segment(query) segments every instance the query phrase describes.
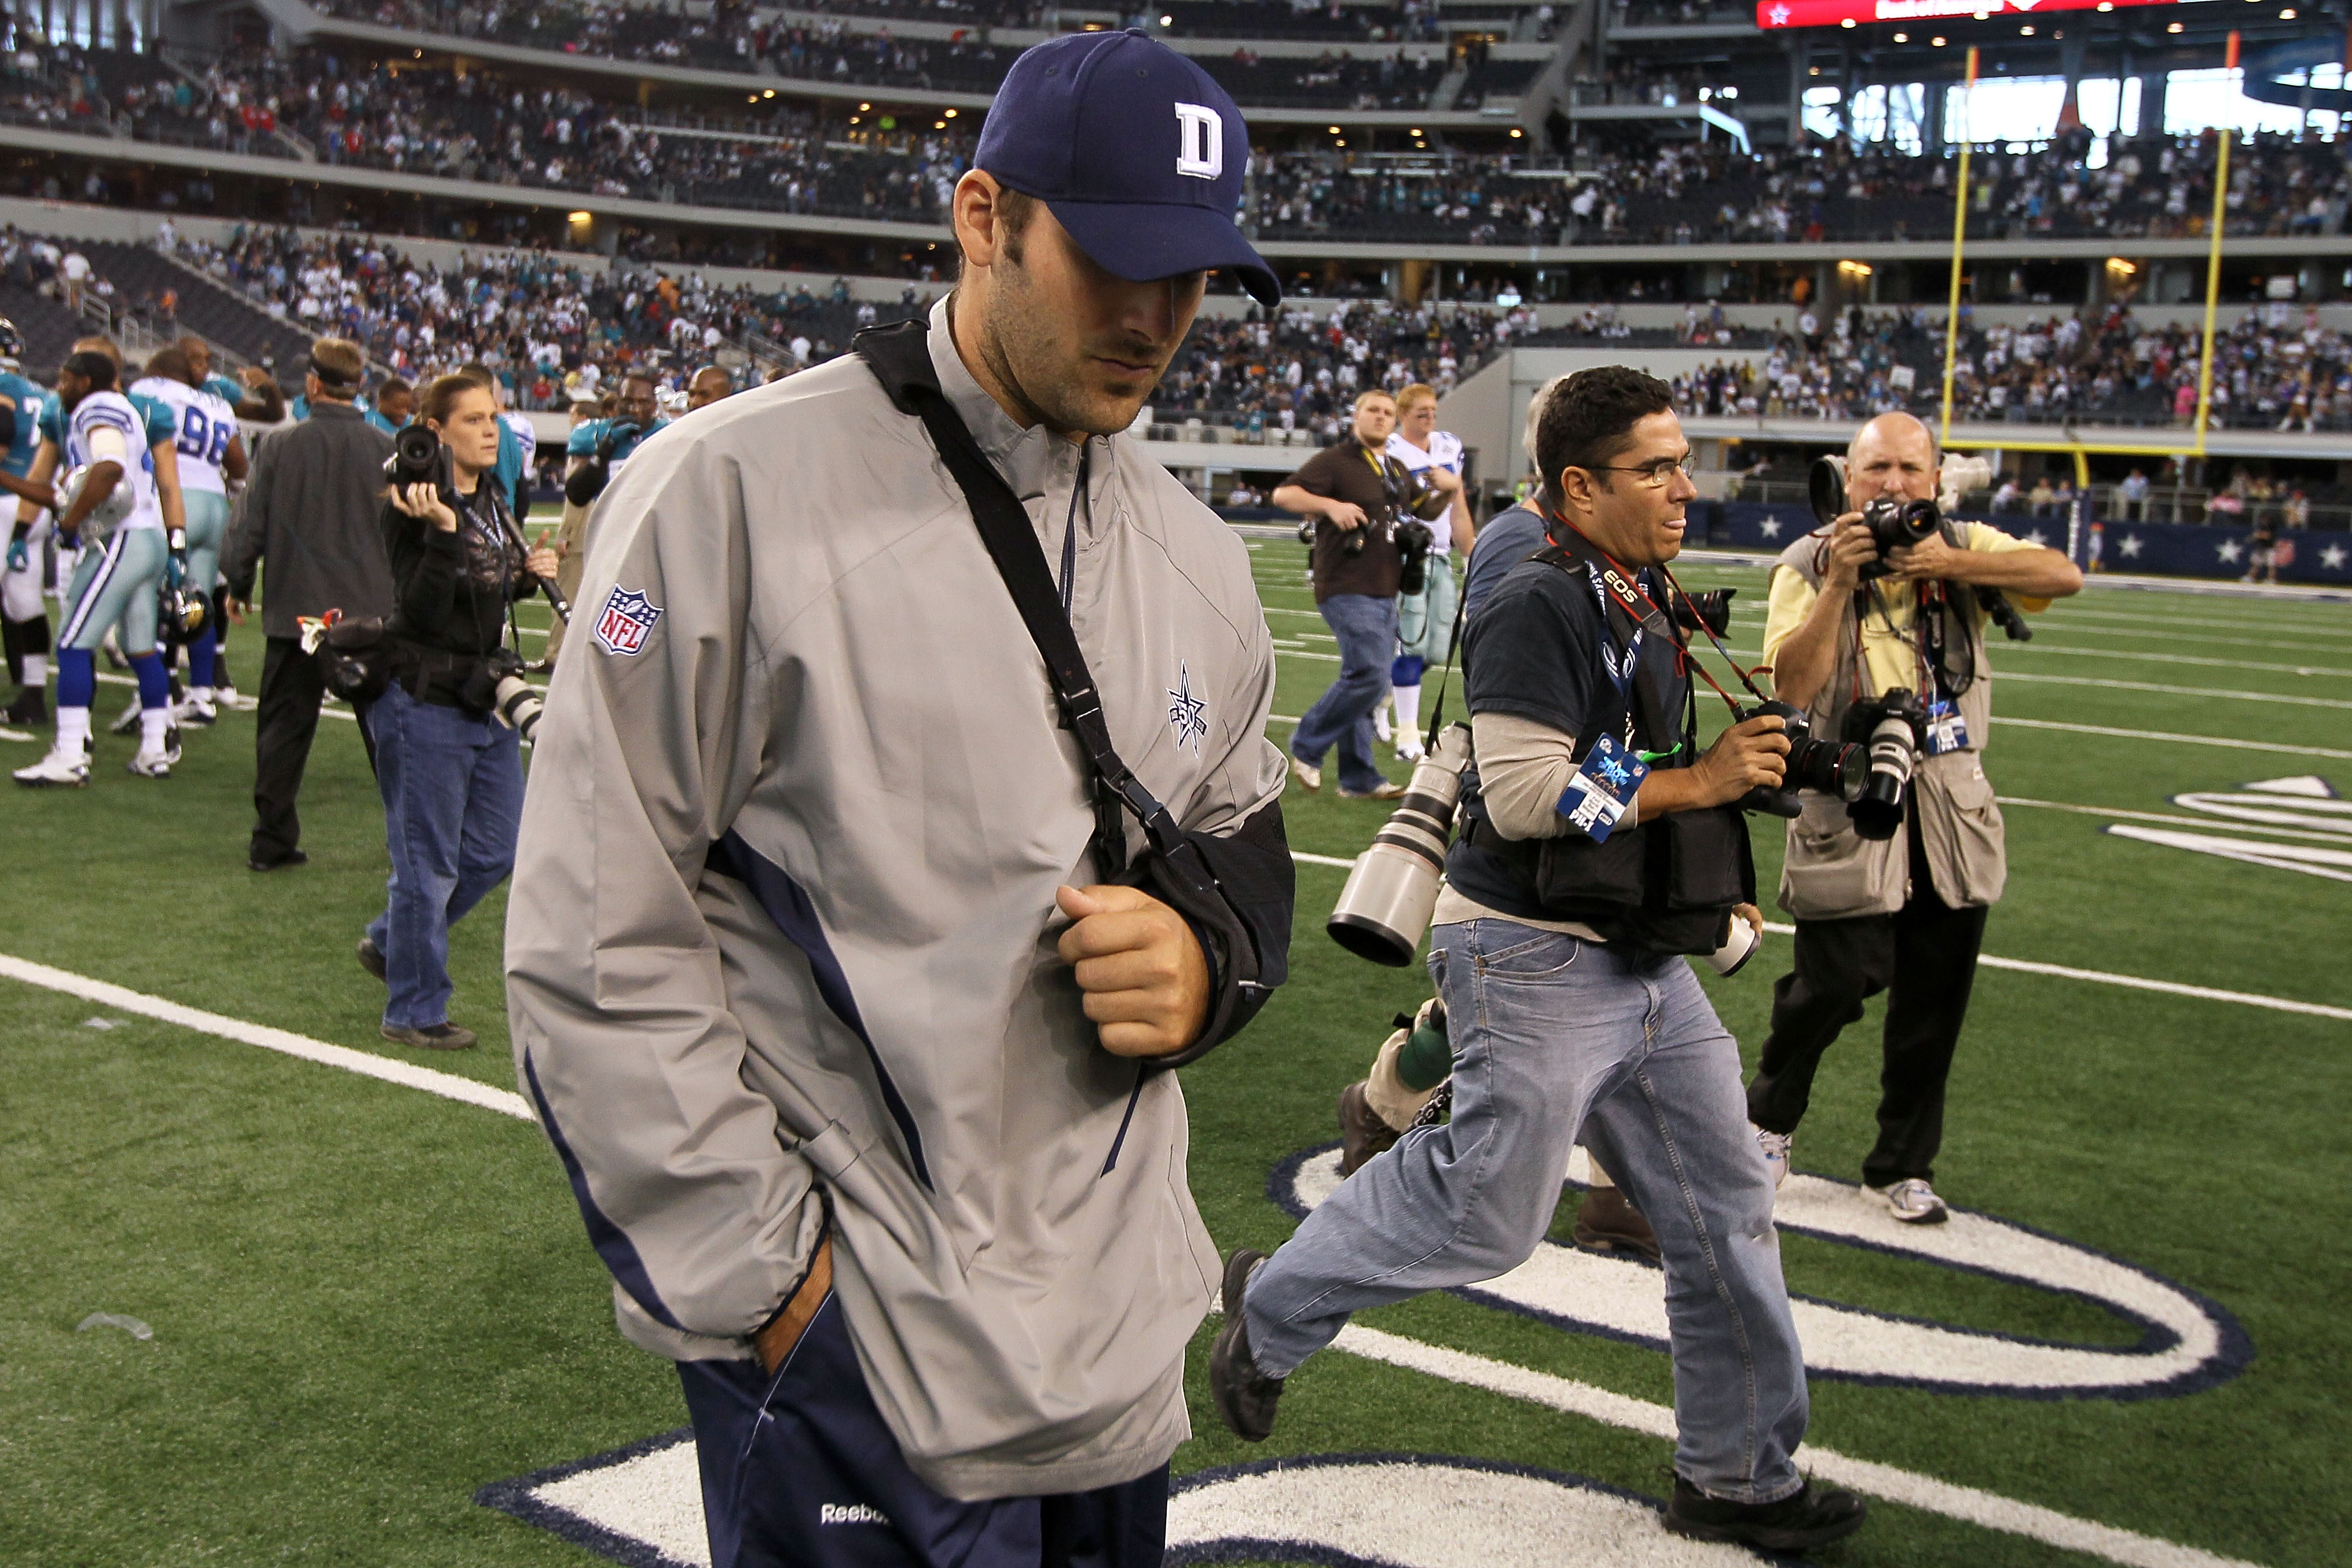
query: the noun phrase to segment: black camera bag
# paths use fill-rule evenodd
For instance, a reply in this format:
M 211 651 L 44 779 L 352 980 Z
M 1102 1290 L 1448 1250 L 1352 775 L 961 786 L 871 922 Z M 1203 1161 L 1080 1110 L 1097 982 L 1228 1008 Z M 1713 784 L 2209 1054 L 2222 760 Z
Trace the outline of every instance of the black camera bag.
M 369 704 L 383 695 L 392 678 L 394 646 L 385 620 L 378 616 L 340 617 L 327 625 L 316 654 L 321 665 L 324 684 L 331 694 L 355 706 Z
M 1580 836 L 1543 839 L 1538 844 L 1535 872 L 1537 894 L 1547 910 L 1590 926 L 1605 940 L 1654 953 L 1708 953 L 1726 940 L 1735 905 L 1755 901 L 1755 875 L 1746 819 L 1736 805 L 1680 811 L 1613 832 L 1600 844 Z M 1601 577 L 1605 620 L 1629 646 L 1634 626 L 1680 649 L 1672 622 L 1634 591 L 1608 559 L 1571 531 L 1566 539 L 1530 558 L 1580 576 L 1588 567 Z M 1696 760 L 1696 730 L 1688 710 L 1678 726 L 1645 658 L 1637 663 L 1631 685 L 1641 733 L 1655 744 L 1679 738 L 1684 766 Z M 1622 728 L 1626 712 L 1622 706 L 1594 716 L 1580 739 L 1588 748 L 1597 735 Z
M 1142 888 L 1182 914 L 1200 938 L 1212 972 L 1211 1008 L 1200 1037 L 1178 1052 L 1144 1060 L 1146 1070 L 1188 1065 L 1245 1026 L 1286 979 L 1296 879 L 1277 802 L 1264 808 L 1227 837 L 1184 829 L 1125 764 L 1112 744 L 1098 695 L 1026 511 L 940 388 L 928 345 L 929 322 L 919 319 L 859 331 L 852 341 L 899 411 L 922 420 L 937 451 L 963 492 L 985 546 L 1045 662 L 1066 723 L 1080 741 L 1093 773 L 1096 826 L 1091 850 L 1106 880 Z M 1133 813 L 1150 841 L 1141 857 L 1129 863 L 1123 812 Z

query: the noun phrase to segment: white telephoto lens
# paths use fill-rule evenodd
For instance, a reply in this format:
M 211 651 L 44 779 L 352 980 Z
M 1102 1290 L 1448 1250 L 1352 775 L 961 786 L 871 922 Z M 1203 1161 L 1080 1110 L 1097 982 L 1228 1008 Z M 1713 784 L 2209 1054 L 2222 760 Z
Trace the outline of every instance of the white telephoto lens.
M 1728 977 L 1738 973 L 1750 958 L 1759 944 L 1759 933 L 1743 917 L 1734 914 L 1727 941 L 1707 957 L 1708 963 L 1720 975 Z

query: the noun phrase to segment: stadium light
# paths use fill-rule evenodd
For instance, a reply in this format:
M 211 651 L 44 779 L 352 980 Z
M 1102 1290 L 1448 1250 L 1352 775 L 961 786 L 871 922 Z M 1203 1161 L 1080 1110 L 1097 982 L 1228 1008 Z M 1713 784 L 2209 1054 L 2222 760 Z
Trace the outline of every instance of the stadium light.
M 1850 29 L 1853 28 L 1858 25 L 1853 17 L 1848 16 L 1841 20 L 1840 25 L 1842 28 Z
M 2127 278 L 2136 275 L 2138 269 L 2138 265 L 2120 258 L 2108 258 L 2105 263 L 2107 270 L 2121 277 Z
M 959 111 L 955 108 L 950 108 L 944 110 L 943 118 L 948 119 L 951 119 L 956 117 Z
M 2170 24 L 2167 29 L 2168 34 L 2178 35 L 2184 31 L 2183 25 L 2177 21 Z
M 2030 37 L 2034 36 L 2035 30 L 2032 25 L 2028 24 L 2021 26 L 2020 31 L 2021 36 Z
M 1931 38 L 1930 42 L 1932 47 L 1940 48 L 1946 46 L 1947 40 L 1944 37 L 1938 36 Z
M 1909 42 L 1909 37 L 1907 33 L 1898 32 L 1893 35 L 1893 41 L 1898 44 L 1904 44 Z
M 1853 260 L 1841 260 L 1838 264 L 1838 268 L 1841 273 L 1856 279 L 1864 279 L 1873 275 L 1874 269 L 1868 264 Z

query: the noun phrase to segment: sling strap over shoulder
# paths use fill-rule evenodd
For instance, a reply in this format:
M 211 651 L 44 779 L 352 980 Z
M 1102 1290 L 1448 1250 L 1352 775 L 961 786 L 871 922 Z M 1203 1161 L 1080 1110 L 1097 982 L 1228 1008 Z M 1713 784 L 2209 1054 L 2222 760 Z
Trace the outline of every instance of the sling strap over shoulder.
M 928 323 L 920 319 L 859 331 L 852 342 L 899 411 L 922 421 L 937 451 L 964 495 L 980 535 L 1045 663 L 1065 721 L 1081 743 L 1092 777 L 1096 823 L 1091 847 L 1104 878 L 1145 887 L 1187 919 L 1200 937 L 1213 971 L 1210 1015 L 1200 1038 L 1177 1054 L 1150 1059 L 1151 1066 L 1184 1066 L 1241 1029 L 1285 979 L 1295 879 L 1277 802 L 1260 810 L 1228 837 L 1185 830 L 1120 758 L 1111 739 L 1099 695 L 1025 510 L 941 389 L 929 353 Z M 1133 814 L 1149 840 L 1145 853 L 1130 867 L 1124 814 Z

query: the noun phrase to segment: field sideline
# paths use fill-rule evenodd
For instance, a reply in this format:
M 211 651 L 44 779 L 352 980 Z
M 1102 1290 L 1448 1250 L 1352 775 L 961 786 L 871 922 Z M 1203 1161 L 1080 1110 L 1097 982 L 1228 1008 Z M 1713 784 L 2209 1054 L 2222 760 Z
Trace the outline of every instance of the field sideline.
M 2352 973 L 2339 957 L 2352 857 L 2352 605 L 2095 591 L 2041 617 L 2032 645 L 1994 647 L 2000 720 L 1986 760 L 2008 818 L 2011 872 L 1980 975 L 1955 1074 L 1937 1190 L 1976 1215 L 1934 1257 L 1873 1232 L 1850 1191 L 1874 1130 L 1876 1007 L 1825 1062 L 1782 1215 L 1790 1286 L 1804 1300 L 1822 1474 L 1875 1490 L 1873 1525 L 1820 1560 L 1841 1565 L 2352 1563 L 2352 1507 L 2336 1476 L 2352 1443 L 2352 1379 L 2332 1309 L 2346 1295 Z M 386 1045 L 352 945 L 382 897 L 381 817 L 352 725 L 325 722 L 302 799 L 310 867 L 262 878 L 244 869 L 253 719 L 243 711 L 189 739 L 183 768 L 161 786 L 125 774 L 131 742 L 101 736 L 89 790 L 11 795 L 16 896 L 0 918 L 6 1248 L 0 1255 L 0 1563 L 81 1567 L 196 1562 L 589 1564 L 582 1547 L 475 1500 L 480 1489 L 657 1438 L 684 1420 L 674 1376 L 612 1332 L 606 1283 L 544 1140 L 516 1120 L 497 976 L 500 894 L 453 933 L 454 1013 L 484 1044 L 452 1059 Z M 1291 1383 L 1276 1439 L 1253 1449 L 1226 1436 L 1205 1399 L 1206 1324 L 1191 1367 L 1195 1438 L 1177 1457 L 1192 1556 L 1233 1555 L 1200 1521 L 1223 1507 L 1292 1521 L 1251 1555 L 1437 1567 L 1515 1560 L 1512 1509 L 1560 1509 L 1551 1542 L 1666 1487 L 1667 1361 L 1647 1331 L 1656 1278 L 1552 1247 L 1508 1281 L 1378 1311 Z M 1319 931 L 1352 858 L 1385 814 L 1327 793 L 1286 800 L 1301 889 L 1292 982 L 1245 1037 L 1188 1072 L 1193 1190 L 1219 1246 L 1277 1244 L 1319 1194 L 1335 1097 L 1426 979 L 1349 958 Z M 1276 715 L 1301 714 L 1336 670 L 1295 542 L 1249 543 L 1280 660 Z M 1223 1468 L 1265 1459 L 1371 1454 L 1438 1456 L 1458 1479 L 1329 1463 L 1322 1495 L 1377 1499 L 1367 1515 L 1319 1521 L 1315 1494 Z M 1751 1060 L 1789 946 L 1778 934 L 1745 974 L 1706 984 Z M 1760 639 L 1762 571 L 1694 563 L 1687 585 L 1739 587 L 1730 646 Z M 339 1049 L 465 1079 L 456 1087 L 339 1071 Z M 1490 1500 L 1471 1526 L 1414 1530 L 1451 1495 Z M 261 640 L 233 632 L 232 664 L 250 692 Z M 153 1338 L 79 1323 L 101 1311 L 141 1320 Z M 1755 834 L 1760 878 L 1777 876 L 1780 835 Z M 0 762 L 21 766 L 37 747 L 0 739 Z M 326 1061 L 285 1055 L 289 1038 L 328 1047 Z M 125 690 L 101 687 L 101 727 Z

